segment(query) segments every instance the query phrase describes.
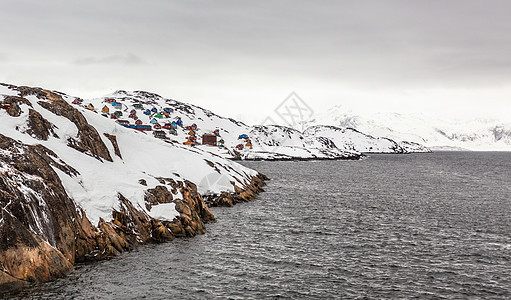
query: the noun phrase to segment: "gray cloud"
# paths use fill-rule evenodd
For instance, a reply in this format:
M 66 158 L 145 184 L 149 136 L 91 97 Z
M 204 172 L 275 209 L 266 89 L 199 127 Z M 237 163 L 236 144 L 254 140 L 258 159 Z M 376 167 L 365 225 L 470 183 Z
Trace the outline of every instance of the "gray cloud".
M 256 102 L 275 97 L 279 100 L 292 90 L 314 90 L 310 97 L 324 97 L 319 91 L 328 90 L 329 100 L 342 98 L 346 91 L 373 93 L 375 99 L 379 99 L 381 89 L 397 91 L 445 89 L 450 90 L 499 89 L 503 86 L 511 86 L 511 20 L 511 1 L 503 0 L 482 1 L 478 0 L 422 1 L 396 0 L 339 1 L 329 0 L 310 1 L 302 0 L 249 1 L 245 0 L 148 1 L 124 0 L 70 2 L 62 0 L 5 0 L 0 11 L 0 18 L 4 23 L 17 25 L 0 27 L 3 51 L 15 54 L 22 67 L 16 66 L 14 56 L 9 62 L 13 69 L 2 68 L 0 75 L 35 81 L 43 78 L 64 82 L 75 91 L 84 85 L 129 89 L 155 89 L 174 97 L 181 87 L 189 99 L 215 98 L 226 107 L 232 107 L 241 98 Z M 451 94 L 445 96 L 442 103 L 453 103 L 452 107 L 464 105 L 465 93 L 458 99 Z M 62 73 L 81 75 L 81 81 L 75 76 L 63 78 Z M 82 68 L 91 65 L 103 68 Z
M 83 65 L 101 65 L 107 64 L 130 65 L 140 65 L 147 64 L 147 62 L 141 58 L 133 54 L 128 54 L 126 55 L 115 55 L 104 57 L 86 57 L 75 60 L 74 64 Z
M 9 61 L 9 55 L 5 53 L 0 52 L 0 62 L 5 62 Z

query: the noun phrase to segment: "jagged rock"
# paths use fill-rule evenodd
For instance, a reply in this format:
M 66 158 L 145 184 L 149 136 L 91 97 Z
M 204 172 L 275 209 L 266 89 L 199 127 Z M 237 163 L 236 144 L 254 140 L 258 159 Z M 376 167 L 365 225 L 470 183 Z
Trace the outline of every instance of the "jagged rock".
M 40 140 L 48 140 L 50 134 L 58 138 L 53 129 L 55 126 L 45 119 L 40 113 L 33 109 L 29 109 L 29 124 L 28 122 L 29 127 L 27 133 L 34 136 Z
M 231 183 L 234 185 L 235 193 L 231 194 L 226 192 L 224 192 L 217 196 L 209 197 L 207 203 L 209 206 L 218 207 L 231 207 L 236 204 L 242 202 L 247 202 L 252 200 L 256 197 L 258 193 L 264 191 L 262 187 L 265 185 L 265 181 L 269 179 L 264 175 L 259 173 L 258 176 L 252 178 L 251 182 L 247 185 L 242 185 L 242 189 L 233 182 Z
M 152 189 L 147 190 L 145 196 L 146 207 L 149 211 L 150 210 L 152 206 L 157 205 L 161 203 L 171 203 L 173 199 L 173 197 L 172 193 L 168 191 L 168 189 L 164 186 L 159 185 Z
M 72 139 L 68 139 L 69 146 L 77 150 L 91 155 L 97 158 L 102 158 L 108 161 L 113 161 L 107 148 L 96 129 L 88 123 L 86 119 L 80 112 L 65 101 L 64 101 L 60 95 L 45 90 L 37 91 L 30 89 L 25 93 L 34 92 L 38 97 L 46 99 L 51 101 L 38 101 L 39 105 L 59 116 L 63 116 L 75 124 L 78 129 L 78 140 Z
M 115 135 L 107 134 L 109 133 L 104 133 L 105 137 L 107 137 L 110 141 L 111 142 L 113 147 L 114 147 L 114 151 L 116 155 L 122 159 L 122 157 L 119 146 L 118 145 L 117 140 Z
M 22 97 L 14 96 L 6 96 L 3 101 L 0 101 L 0 108 L 2 108 L 6 110 L 8 114 L 12 117 L 18 117 L 20 116 L 22 111 L 21 112 L 20 104 L 25 104 L 29 106 L 32 106 L 30 102 L 26 99 Z

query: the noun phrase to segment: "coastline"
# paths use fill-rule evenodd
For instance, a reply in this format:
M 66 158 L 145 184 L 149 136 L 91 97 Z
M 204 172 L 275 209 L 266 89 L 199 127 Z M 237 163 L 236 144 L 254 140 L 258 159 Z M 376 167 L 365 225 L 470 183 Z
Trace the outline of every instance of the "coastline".
M 180 215 L 171 221 L 159 221 L 149 216 L 143 211 L 134 207 L 130 201 L 119 194 L 120 210 L 112 212 L 113 220 L 106 223 L 102 218 L 97 227 L 91 224 L 84 212 L 72 216 L 71 220 L 72 230 L 66 226 L 62 231 L 66 230 L 71 238 L 67 239 L 68 245 L 74 241 L 74 245 L 68 249 L 61 247 L 52 247 L 40 237 L 33 235 L 35 242 L 29 245 L 22 245 L 24 240 L 19 237 L 27 233 L 21 228 L 10 228 L 18 235 L 16 247 L 1 247 L 0 256 L 13 263 L 9 266 L 5 265 L 0 273 L 0 295 L 14 294 L 20 290 L 36 283 L 51 281 L 65 276 L 76 264 L 107 259 L 144 244 L 168 242 L 181 237 L 191 237 L 205 233 L 205 224 L 215 222 L 215 217 L 208 207 L 213 206 L 232 206 L 238 203 L 254 200 L 260 192 L 264 191 L 262 187 L 268 179 L 265 175 L 258 173 L 249 183 L 240 187 L 235 185 L 235 193 L 224 192 L 214 198 L 206 197 L 211 205 L 206 204 L 205 197 L 198 192 L 196 185 L 188 181 L 180 182 L 166 182 L 166 184 L 178 189 L 183 194 L 183 199 L 173 200 Z M 58 218 L 68 219 L 71 209 L 61 213 Z M 164 194 L 154 193 L 159 196 L 158 200 L 164 199 Z

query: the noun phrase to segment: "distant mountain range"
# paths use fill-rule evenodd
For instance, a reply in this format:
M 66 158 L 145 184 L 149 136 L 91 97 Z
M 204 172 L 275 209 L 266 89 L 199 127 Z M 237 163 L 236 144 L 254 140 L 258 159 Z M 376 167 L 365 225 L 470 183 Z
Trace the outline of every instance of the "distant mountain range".
M 420 114 L 380 113 L 367 114 L 362 112 L 355 112 L 346 106 L 335 106 L 327 111 L 316 115 L 304 123 L 305 128 L 320 125 L 330 125 L 345 128 L 352 128 L 373 136 L 385 137 L 398 142 L 407 141 L 422 144 L 431 149 L 438 150 L 511 151 L 511 122 L 505 122 L 495 119 L 467 119 L 469 120 L 435 118 Z

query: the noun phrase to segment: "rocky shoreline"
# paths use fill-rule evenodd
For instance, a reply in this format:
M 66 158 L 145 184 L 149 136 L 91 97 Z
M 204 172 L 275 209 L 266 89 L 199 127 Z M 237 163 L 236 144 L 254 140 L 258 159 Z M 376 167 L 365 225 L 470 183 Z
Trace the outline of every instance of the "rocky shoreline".
M 49 217 L 61 226 L 55 228 L 55 239 L 56 247 L 51 246 L 45 239 L 30 232 L 26 226 L 30 221 L 29 214 L 24 214 L 22 208 L 19 215 L 13 216 L 5 211 L 1 212 L 2 221 L 9 226 L 2 226 L 0 246 L 0 261 L 2 265 L 0 272 L 0 293 L 10 293 L 38 282 L 51 281 L 63 276 L 77 263 L 106 259 L 144 244 L 167 242 L 180 237 L 191 237 L 205 232 L 205 224 L 216 220 L 208 206 L 232 206 L 237 203 L 251 201 L 262 191 L 267 177 L 259 173 L 246 186 L 236 187 L 235 193 L 225 193 L 205 198 L 197 191 L 197 187 L 192 182 L 169 182 L 148 191 L 149 197 L 154 196 L 156 201 L 164 201 L 167 187 L 176 188 L 182 193 L 183 199 L 173 200 L 180 215 L 170 222 L 165 221 L 161 222 L 149 216 L 141 210 L 134 207 L 130 201 L 119 194 L 120 209 L 113 212 L 113 220 L 106 223 L 102 218 L 97 227 L 92 225 L 82 210 L 76 208 L 73 202 L 59 186 L 60 197 L 55 198 L 56 206 L 52 208 Z M 22 199 L 16 192 L 2 173 L 0 180 L 1 195 L 0 201 Z

